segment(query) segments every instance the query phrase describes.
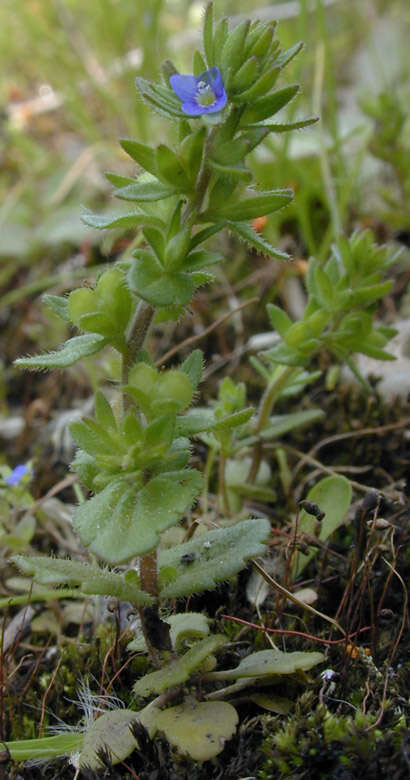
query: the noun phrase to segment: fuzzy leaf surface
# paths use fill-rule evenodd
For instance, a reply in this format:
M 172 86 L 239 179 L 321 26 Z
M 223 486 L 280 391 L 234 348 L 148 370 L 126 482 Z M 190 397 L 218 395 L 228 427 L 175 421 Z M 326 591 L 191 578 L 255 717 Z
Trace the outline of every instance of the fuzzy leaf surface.
M 131 212 L 123 215 L 110 215 L 84 214 L 81 220 L 91 227 L 98 229 L 121 228 L 126 229 L 135 228 L 141 226 L 149 226 L 161 229 L 164 226 L 162 220 L 154 216 L 140 213 Z
M 264 542 L 268 539 L 270 532 L 270 524 L 266 519 L 252 518 L 238 523 L 228 528 L 212 530 L 188 542 L 160 552 L 159 557 L 160 598 L 177 598 L 205 590 L 212 590 L 217 583 L 231 577 L 244 567 L 246 561 L 265 552 Z M 186 555 L 193 556 L 191 563 L 186 564 Z M 174 576 L 168 577 L 168 571 L 174 572 Z
M 136 182 L 116 190 L 114 194 L 120 199 L 125 200 L 139 202 L 155 202 L 169 197 L 175 193 L 175 190 L 159 181 L 154 180 L 150 181 Z
M 93 553 L 110 563 L 116 564 L 127 560 L 136 555 L 141 555 L 153 549 L 158 543 L 160 533 L 175 524 L 190 506 L 200 491 L 202 482 L 200 474 L 193 470 L 185 470 L 164 473 L 152 479 L 139 490 L 126 478 L 118 478 L 105 487 L 102 491 L 76 508 L 73 523 L 83 542 Z
M 94 563 L 83 563 L 67 559 L 53 558 L 46 556 L 32 556 L 16 555 L 12 559 L 23 573 L 33 577 L 36 582 L 45 585 L 76 585 L 84 594 L 105 595 L 118 598 L 124 601 L 129 601 L 138 606 L 146 606 L 152 602 L 152 597 L 147 593 L 143 591 L 135 584 L 126 581 L 122 575 L 101 568 Z
M 267 215 L 276 211 L 288 204 L 293 197 L 293 192 L 289 189 L 281 189 L 263 192 L 259 192 L 252 197 L 244 198 L 235 205 L 231 205 L 220 206 L 217 213 L 206 212 L 203 216 L 204 221 L 209 221 L 225 219 L 234 222 L 249 220 L 262 215 Z
M 96 719 L 92 720 L 84 735 L 79 761 L 79 767 L 95 770 L 101 768 L 103 764 L 99 756 L 100 751 L 108 752 L 111 764 L 115 764 L 127 758 L 133 751 L 138 746 L 130 728 L 131 723 L 138 720 L 138 713 L 131 710 L 117 709 L 112 711 L 106 712 Z
M 291 259 L 290 255 L 275 248 L 262 236 L 249 225 L 245 222 L 236 222 L 228 219 L 227 223 L 229 228 L 248 244 L 262 254 L 278 259 L 286 261 L 292 260 Z M 262 217 L 262 212 L 258 215 Z
M 69 367 L 83 358 L 94 354 L 100 351 L 105 345 L 106 341 L 104 337 L 98 334 L 85 334 L 68 340 L 60 350 L 25 358 L 20 358 L 15 361 L 15 365 L 19 368 L 37 370 Z
M 191 299 L 195 285 L 191 274 L 178 271 L 167 273 L 157 259 L 151 254 L 145 250 L 138 250 L 135 254 L 136 262 L 131 266 L 128 277 L 131 288 L 143 299 L 155 306 L 164 306 L 187 305 Z

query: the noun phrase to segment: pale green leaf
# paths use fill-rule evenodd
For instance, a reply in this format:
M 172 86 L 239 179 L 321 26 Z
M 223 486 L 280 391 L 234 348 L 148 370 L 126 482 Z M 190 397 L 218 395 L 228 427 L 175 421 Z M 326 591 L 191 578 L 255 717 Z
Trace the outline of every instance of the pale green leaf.
M 176 546 L 169 550 L 162 550 L 159 555 L 159 577 L 161 598 L 177 598 L 205 590 L 212 590 L 217 583 L 230 578 L 245 566 L 246 561 L 265 552 L 265 543 L 270 533 L 270 524 L 266 519 L 253 518 L 239 522 L 228 528 L 212 530 L 183 544 Z M 168 571 L 175 571 L 175 577 L 160 576 L 162 572 L 166 575 Z M 187 564 L 187 555 L 193 559 Z
M 220 647 L 226 644 L 226 636 L 216 634 L 205 638 L 199 641 L 182 656 L 173 660 L 168 664 L 156 671 L 150 673 L 139 679 L 135 684 L 133 690 L 137 696 L 147 696 L 153 693 L 159 694 L 166 689 L 186 682 L 189 678 L 202 664 L 206 659 Z
M 195 761 L 207 761 L 218 755 L 224 748 L 225 742 L 231 738 L 235 732 L 239 720 L 237 712 L 231 704 L 222 701 L 208 702 L 200 702 L 193 700 L 187 700 L 181 704 L 161 711 L 156 718 L 156 725 L 159 731 L 163 732 L 170 743 L 176 746 L 181 753 L 189 755 Z
M 141 555 L 153 549 L 158 543 L 160 533 L 175 524 L 190 507 L 201 489 L 202 480 L 200 474 L 194 469 L 164 473 L 151 479 L 146 485 L 138 490 L 132 482 L 125 478 L 117 478 L 95 496 L 77 507 L 74 516 L 73 523 L 83 542 L 91 551 L 109 563 L 121 563 L 136 555 Z
M 37 370 L 69 367 L 83 358 L 94 354 L 98 352 L 105 346 L 106 340 L 104 337 L 98 334 L 85 334 L 68 340 L 60 350 L 38 355 L 32 357 L 20 358 L 15 361 L 15 365 L 19 368 Z

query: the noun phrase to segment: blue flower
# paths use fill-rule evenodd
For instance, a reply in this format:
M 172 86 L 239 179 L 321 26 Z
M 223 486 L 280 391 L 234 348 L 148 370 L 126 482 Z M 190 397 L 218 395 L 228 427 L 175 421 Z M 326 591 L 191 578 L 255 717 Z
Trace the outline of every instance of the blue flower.
M 203 114 L 219 112 L 225 107 L 227 101 L 227 97 L 219 68 L 215 66 L 198 76 L 174 74 L 170 77 L 170 85 L 178 97 L 182 102 L 182 109 L 187 115 L 196 116 Z
M 10 485 L 17 485 L 22 477 L 29 473 L 30 473 L 28 467 L 24 464 L 18 464 L 14 469 L 9 476 L 5 478 L 5 482 Z

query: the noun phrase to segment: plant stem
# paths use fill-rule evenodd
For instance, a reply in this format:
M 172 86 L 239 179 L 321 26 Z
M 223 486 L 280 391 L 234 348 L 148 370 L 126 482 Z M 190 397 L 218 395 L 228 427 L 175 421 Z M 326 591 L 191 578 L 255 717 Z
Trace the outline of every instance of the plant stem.
M 208 158 L 213 144 L 215 133 L 215 127 L 207 136 L 204 144 L 202 158 L 195 189 L 195 193 L 186 208 L 182 221 L 184 224 L 200 211 L 208 186 L 211 176 L 211 171 L 207 163 Z
M 298 369 L 292 366 L 281 367 L 279 372 L 275 372 L 266 389 L 261 401 L 256 425 L 254 431 L 257 434 L 261 432 L 268 420 L 275 402 L 280 394 L 282 390 L 292 376 Z
M 150 594 L 156 599 L 158 595 L 157 568 L 157 551 L 155 550 L 151 553 L 141 556 L 140 561 L 140 576 L 142 589 Z
M 283 388 L 291 377 L 298 369 L 290 365 L 275 371 L 263 395 L 260 405 L 256 424 L 254 428 L 254 433 L 259 434 L 263 429 L 268 421 L 273 407 Z M 246 481 L 252 484 L 256 478 L 263 455 L 262 442 L 259 446 L 255 446 L 254 449 L 252 461 Z
M 130 369 L 135 361 L 139 351 L 143 345 L 154 315 L 154 308 L 149 304 L 141 300 L 137 307 L 132 320 L 129 326 L 127 336 L 127 348 L 123 358 L 123 364 L 122 379 L 123 383 L 127 383 Z

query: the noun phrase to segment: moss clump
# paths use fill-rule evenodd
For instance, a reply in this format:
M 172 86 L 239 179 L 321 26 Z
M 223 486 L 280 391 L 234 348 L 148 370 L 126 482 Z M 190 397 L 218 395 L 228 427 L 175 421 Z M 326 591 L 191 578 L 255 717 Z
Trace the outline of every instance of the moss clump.
M 388 722 L 383 729 L 375 727 L 376 719 L 375 715 L 365 715 L 358 710 L 352 715 L 341 715 L 332 713 L 322 704 L 309 713 L 308 708 L 310 693 L 301 697 L 294 716 L 279 730 L 279 718 L 272 718 L 264 744 L 264 751 L 267 757 L 259 778 L 267 780 L 273 776 L 279 780 L 290 778 L 294 780 L 311 777 L 321 780 L 353 780 L 358 777 L 370 780 L 388 773 L 391 779 L 400 780 L 408 777 L 410 765 L 405 745 L 407 731 L 404 715 L 386 714 Z

